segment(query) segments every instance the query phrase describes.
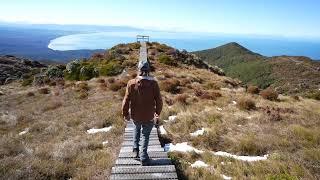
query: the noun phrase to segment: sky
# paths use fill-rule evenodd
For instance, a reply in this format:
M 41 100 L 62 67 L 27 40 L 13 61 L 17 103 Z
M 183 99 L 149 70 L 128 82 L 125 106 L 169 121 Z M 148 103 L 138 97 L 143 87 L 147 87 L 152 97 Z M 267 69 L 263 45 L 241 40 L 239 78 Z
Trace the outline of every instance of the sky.
M 74 24 L 128 26 L 158 30 L 193 32 L 202 32 L 232 34 L 262 35 L 292 37 L 309 38 L 320 38 L 320 0 L 204 0 L 0 0 L 0 21 L 45 24 Z

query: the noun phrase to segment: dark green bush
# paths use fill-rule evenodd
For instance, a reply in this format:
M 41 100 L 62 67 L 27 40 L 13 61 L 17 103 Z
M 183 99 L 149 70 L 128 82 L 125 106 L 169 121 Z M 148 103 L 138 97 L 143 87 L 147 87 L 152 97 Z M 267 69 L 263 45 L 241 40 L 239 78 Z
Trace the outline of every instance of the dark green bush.
M 33 82 L 33 75 L 32 77 L 28 77 L 30 78 L 23 79 L 22 84 L 22 86 L 28 86 L 32 84 Z
M 112 62 L 112 61 L 107 64 L 100 67 L 99 74 L 103 76 L 112 76 L 117 75 L 121 73 L 123 69 L 117 62 Z
M 159 58 L 159 62 L 164 64 L 172 66 L 176 65 L 176 63 L 172 58 L 167 55 L 161 55 Z
M 79 76 L 79 80 L 90 80 L 90 79 L 98 76 L 98 72 L 96 70 L 93 66 L 85 66 L 81 67 Z

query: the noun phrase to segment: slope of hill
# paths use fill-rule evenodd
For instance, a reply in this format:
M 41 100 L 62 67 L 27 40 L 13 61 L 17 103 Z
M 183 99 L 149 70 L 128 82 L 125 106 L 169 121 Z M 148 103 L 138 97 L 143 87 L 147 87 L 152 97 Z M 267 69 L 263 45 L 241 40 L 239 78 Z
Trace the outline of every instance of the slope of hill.
M 320 134 L 319 129 L 320 106 L 319 101 L 302 98 L 294 99 L 287 96 L 280 96 L 271 101 L 258 94 L 249 94 L 240 86 L 239 82 L 229 77 L 219 75 L 215 68 L 213 70 L 196 56 L 159 43 L 148 43 L 148 56 L 154 70 L 152 74 L 156 77 L 159 83 L 164 103 L 160 126 L 162 143 L 168 143 L 164 148 L 170 151 L 170 156 L 178 169 L 180 178 L 197 179 L 220 179 L 230 177 L 234 179 L 319 179 Z M 139 43 L 120 44 L 103 53 L 96 54 L 88 60 L 69 62 L 62 74 L 60 67 L 53 66 L 42 72 L 48 78 L 39 86 L 21 86 L 19 81 L 0 86 L 0 178 L 8 179 L 108 179 L 113 165 L 118 154 L 124 130 L 124 123 L 120 109 L 127 81 L 136 76 L 136 67 L 139 49 Z M 80 81 L 72 81 L 67 79 L 91 79 Z M 202 169 L 195 165 L 206 163 Z
M 302 94 L 319 88 L 320 74 L 320 62 L 311 60 L 311 59 L 304 57 L 292 57 L 287 56 L 275 57 L 267 57 L 254 53 L 247 49 L 236 43 L 230 43 L 216 48 L 194 52 L 197 55 L 210 64 L 219 66 L 225 71 L 227 75 L 234 78 L 238 78 L 247 84 L 257 85 L 262 88 L 265 88 L 269 86 L 276 88 L 279 92 L 292 94 L 293 93 L 300 93 Z M 285 85 L 285 87 L 281 86 Z
M 8 55 L 6 56 L 0 56 L 0 85 L 7 84 L 15 80 L 23 79 L 27 76 L 31 76 L 31 75 L 39 73 L 41 69 L 47 67 L 45 64 L 42 64 L 37 61 L 32 61 L 28 59 L 22 58 L 18 58 L 14 56 L 10 56 Z
M 193 52 L 210 64 L 216 65 L 220 67 L 225 71 L 227 76 L 231 76 L 231 77 L 240 79 L 245 83 L 247 83 L 260 86 L 261 88 L 265 88 L 272 84 L 273 80 L 271 73 L 271 66 L 267 63 L 266 58 L 259 54 L 254 53 L 238 44 L 234 42 L 215 48 L 201 51 Z

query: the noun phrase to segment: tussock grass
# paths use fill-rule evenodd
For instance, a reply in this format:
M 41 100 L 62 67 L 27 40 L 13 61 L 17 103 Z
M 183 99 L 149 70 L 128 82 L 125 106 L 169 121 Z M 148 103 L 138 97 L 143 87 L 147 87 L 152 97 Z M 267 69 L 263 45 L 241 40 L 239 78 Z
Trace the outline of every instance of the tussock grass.
M 50 93 L 50 89 L 46 87 L 38 89 L 38 92 L 41 94 L 49 94 Z
M 272 89 L 268 88 L 269 89 L 262 90 L 260 93 L 261 96 L 265 99 L 269 100 L 274 101 L 278 100 L 278 93 Z
M 256 109 L 256 107 L 255 102 L 251 99 L 247 97 L 243 97 L 239 99 L 238 104 L 239 109 L 244 110 L 252 110 Z
M 250 85 L 249 87 L 248 85 L 247 91 L 248 93 L 253 94 L 259 94 L 260 91 L 258 87 L 256 86 L 254 86 Z

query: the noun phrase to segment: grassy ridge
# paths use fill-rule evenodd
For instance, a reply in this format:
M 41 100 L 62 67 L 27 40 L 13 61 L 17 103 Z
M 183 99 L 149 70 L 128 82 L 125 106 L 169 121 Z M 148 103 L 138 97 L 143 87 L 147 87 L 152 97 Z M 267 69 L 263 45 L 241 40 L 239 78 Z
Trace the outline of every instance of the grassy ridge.
M 224 45 L 217 48 L 200 51 L 194 52 L 199 56 L 205 61 L 211 64 L 216 65 L 220 67 L 225 71 L 226 75 L 231 77 L 240 79 L 245 83 L 256 85 L 261 88 L 265 88 L 272 84 L 274 80 L 271 75 L 271 65 L 266 62 L 267 58 L 259 54 L 251 52 L 251 51 L 243 47 L 236 43 L 230 43 L 225 45 Z

